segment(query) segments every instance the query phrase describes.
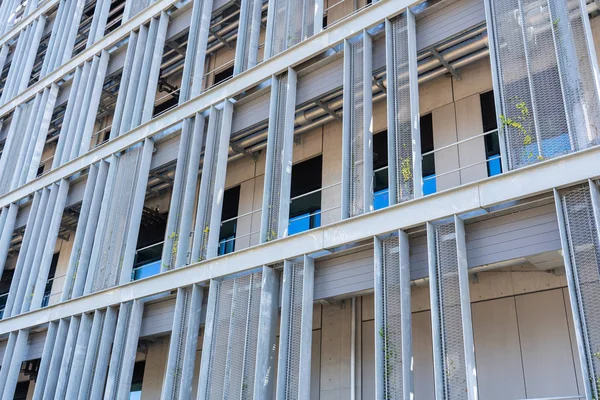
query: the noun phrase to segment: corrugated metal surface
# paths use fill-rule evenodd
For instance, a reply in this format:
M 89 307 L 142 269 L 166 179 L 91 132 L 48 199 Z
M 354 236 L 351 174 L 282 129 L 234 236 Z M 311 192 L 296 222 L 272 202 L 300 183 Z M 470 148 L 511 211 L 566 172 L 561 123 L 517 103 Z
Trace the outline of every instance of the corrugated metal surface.
M 417 21 L 417 46 L 419 50 L 423 49 L 475 25 L 485 21 L 485 12 L 483 0 L 462 0 L 451 4 L 433 13 L 422 18 Z

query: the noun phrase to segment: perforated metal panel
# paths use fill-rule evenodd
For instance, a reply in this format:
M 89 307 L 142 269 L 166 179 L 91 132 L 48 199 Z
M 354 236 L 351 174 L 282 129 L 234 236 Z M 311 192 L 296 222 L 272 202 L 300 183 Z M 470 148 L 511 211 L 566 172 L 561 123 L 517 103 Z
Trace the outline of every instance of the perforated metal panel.
M 376 369 L 377 383 L 376 393 L 378 399 L 410 399 L 412 391 L 411 341 L 410 286 L 410 267 L 406 262 L 401 267 L 401 251 L 408 253 L 408 238 L 404 233 L 400 232 L 403 237 L 403 244 L 405 248 L 401 249 L 399 236 L 393 236 L 382 240 L 376 239 L 375 265 L 376 327 Z M 405 366 L 404 360 L 408 360 Z M 402 256 L 408 257 L 407 253 Z M 409 346 L 404 347 L 405 343 Z
M 267 149 L 267 155 L 262 210 L 266 211 L 262 214 L 261 227 L 261 243 L 285 236 L 287 232 L 289 213 L 294 127 L 296 88 L 297 78 L 295 70 L 290 69 L 285 73 L 272 77 L 272 90 L 270 104 L 269 127 Z
M 256 350 L 258 338 L 258 318 L 260 311 L 260 304 L 262 272 L 257 272 L 243 276 L 224 280 L 220 282 L 212 281 L 210 291 L 214 290 L 214 303 L 210 304 L 207 313 L 207 329 L 212 329 L 211 332 L 205 332 L 203 359 L 200 375 L 199 398 L 210 399 L 251 399 L 253 395 L 255 374 Z
M 590 192 L 590 186 L 586 184 L 567 189 L 560 192 L 557 198 L 557 204 L 559 216 L 559 225 L 564 238 L 563 247 L 566 269 L 578 343 L 584 377 L 584 382 L 589 398 L 597 399 L 600 394 L 600 324 L 600 278 L 599 270 L 600 264 L 600 247 L 597 224 L 599 215 L 594 215 L 592 194 L 597 196 L 597 189 L 592 187 L 596 192 Z
M 416 27 L 413 14 L 409 10 L 390 20 L 386 20 L 386 57 L 388 132 L 388 168 L 390 199 L 390 204 L 394 204 L 409 200 L 420 195 L 421 191 L 420 183 L 421 177 L 420 137 L 418 103 L 418 75 L 416 61 Z
M 193 261 L 200 261 L 207 258 L 208 246 L 208 242 L 210 230 L 217 171 L 218 164 L 217 162 L 219 151 L 220 143 L 222 139 L 221 131 L 223 120 L 223 110 L 213 107 L 210 112 L 207 135 L 204 160 L 202 170 L 201 182 L 197 213 L 196 218 L 194 238 Z
M 200 321 L 203 289 L 195 285 L 191 287 L 178 289 L 172 330 L 162 398 L 167 399 L 188 399 L 191 395 L 191 385 L 193 374 Z
M 321 30 L 323 22 L 319 21 L 315 25 L 315 15 L 322 12 L 322 3 L 311 0 L 274 0 L 269 6 L 267 25 L 267 33 L 265 47 L 265 58 L 270 58 L 310 37 Z
M 487 1 L 488 16 L 496 67 L 500 104 L 498 108 L 499 118 L 506 144 L 509 168 L 514 169 L 563 154 L 586 148 L 599 143 L 598 139 L 600 123 L 598 84 L 593 77 L 593 70 L 597 65 L 593 48 L 585 2 L 552 0 L 541 3 L 530 0 Z
M 351 41 L 345 40 L 344 45 L 344 78 L 343 155 L 342 216 L 346 218 L 355 216 L 371 210 L 373 201 L 372 195 L 373 167 L 372 142 L 372 64 L 371 37 L 367 32 L 363 32 L 362 37 L 355 38 Z
M 239 22 L 238 36 L 236 44 L 236 49 L 233 75 L 236 75 L 256 65 L 258 52 L 262 9 L 262 0 L 241 0 Z
M 312 338 L 312 308 L 314 281 L 314 265 L 312 260 L 305 256 L 304 259 L 293 262 L 286 261 L 284 265 L 283 286 L 281 313 L 278 372 L 276 399 L 301 399 L 308 395 L 310 387 L 310 349 Z
M 48 129 L 58 90 L 56 84 L 36 94 L 33 100 L 25 104 L 17 106 L 13 112 L 3 152 L 0 158 L 0 195 L 10 191 L 36 177 L 40 162 Z
M 472 342 L 472 333 L 469 295 L 464 236 L 464 228 L 457 229 L 456 222 L 445 223 L 434 225 L 428 224 L 428 231 L 430 290 L 434 352 L 434 368 L 437 397 L 449 400 L 462 399 L 468 400 L 477 398 L 476 391 L 476 383 L 468 381 L 475 378 L 474 349 Z M 468 341 L 470 346 L 464 346 Z M 470 375 L 466 376 L 469 369 Z
M 52 165 L 53 169 L 79 156 L 89 150 L 93 130 L 109 58 L 108 51 L 103 51 L 100 56 L 94 56 L 92 61 L 87 61 L 80 66 L 76 68 L 73 79 L 57 145 Z

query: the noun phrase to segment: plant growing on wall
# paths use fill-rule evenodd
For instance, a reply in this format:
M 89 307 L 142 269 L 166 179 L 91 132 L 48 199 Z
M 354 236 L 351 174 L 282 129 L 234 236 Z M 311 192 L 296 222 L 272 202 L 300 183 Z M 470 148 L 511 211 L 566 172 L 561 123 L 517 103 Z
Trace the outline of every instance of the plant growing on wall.
M 412 156 L 405 157 L 399 156 L 400 173 L 402 177 L 402 181 L 398 189 L 400 191 L 399 196 L 400 199 L 404 199 L 412 196 L 412 181 L 413 177 L 412 160 Z M 405 151 L 409 148 L 404 142 L 403 147 Z
M 394 359 L 396 354 L 394 348 L 393 343 L 390 342 L 389 337 L 389 325 L 386 325 L 385 328 L 380 328 L 379 334 L 383 341 L 384 368 L 384 384 L 387 388 L 392 382 L 390 381 L 393 379 L 391 374 L 394 367 Z M 385 392 L 387 400 L 391 398 L 391 396 L 388 389 Z
M 500 114 L 500 118 L 502 126 L 502 129 L 511 129 L 512 132 L 516 132 L 520 136 L 527 158 L 530 159 L 534 157 L 533 151 L 528 151 L 525 147 L 533 143 L 533 139 L 534 124 L 533 117 L 526 102 L 521 100 L 517 95 L 510 100 L 514 103 L 514 110 L 511 115 Z M 540 153 L 536 158 L 540 161 L 544 159 Z

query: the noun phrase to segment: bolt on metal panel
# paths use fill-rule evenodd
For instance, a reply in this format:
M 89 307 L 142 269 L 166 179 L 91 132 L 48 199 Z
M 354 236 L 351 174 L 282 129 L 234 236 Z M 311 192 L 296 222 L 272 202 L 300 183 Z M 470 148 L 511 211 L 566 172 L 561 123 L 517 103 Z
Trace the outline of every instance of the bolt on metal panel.
M 344 81 L 343 104 L 344 115 L 343 119 L 342 176 L 342 219 L 350 218 L 373 210 L 373 167 L 372 136 L 373 132 L 372 111 L 372 38 L 365 29 L 359 37 L 344 41 Z
M 389 198 L 390 204 L 400 203 L 422 195 L 422 187 L 419 103 L 416 36 L 416 26 L 414 14 L 408 9 L 403 13 L 386 21 L 386 65 L 387 87 L 388 147 L 388 166 Z
M 434 225 L 428 222 L 427 230 L 430 294 L 432 326 L 435 390 L 437 399 L 453 400 L 457 399 L 474 400 L 478 398 L 477 391 L 476 371 L 473 339 L 465 238 L 463 221 L 455 215 L 453 222 L 444 222 Z
M 498 114 L 508 169 L 514 169 L 550 158 L 580 150 L 600 143 L 599 135 L 600 121 L 600 104 L 597 61 L 591 37 L 586 1 L 547 0 L 539 4 L 531 0 L 486 1 L 487 22 L 489 27 L 491 50 Z
M 293 148 L 297 74 L 293 69 L 289 68 L 287 72 L 277 76 L 273 74 L 272 81 L 267 147 L 267 153 L 263 199 L 261 221 L 261 243 L 287 236 L 289 215 Z
M 375 238 L 375 331 L 376 391 L 376 399 L 399 399 L 410 400 L 414 396 L 413 387 L 412 360 L 412 319 L 410 302 L 411 298 L 410 279 L 410 258 L 407 233 L 400 231 L 397 236 L 391 236 L 385 239 Z

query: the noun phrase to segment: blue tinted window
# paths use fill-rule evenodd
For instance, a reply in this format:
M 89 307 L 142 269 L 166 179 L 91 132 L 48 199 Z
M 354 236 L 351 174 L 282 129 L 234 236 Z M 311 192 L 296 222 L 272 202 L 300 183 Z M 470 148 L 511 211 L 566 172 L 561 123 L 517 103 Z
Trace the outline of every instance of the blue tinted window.
M 374 193 L 373 203 L 374 207 L 374 210 L 378 210 L 387 207 L 389 204 L 389 191 L 386 187 L 386 189 L 384 189 Z
M 423 176 L 423 194 L 424 196 L 435 193 L 437 189 L 436 188 L 436 179 L 435 175 L 431 175 L 427 176 Z
M 311 212 L 303 214 L 290 218 L 289 222 L 288 231 L 288 235 L 291 235 L 319 227 L 321 224 L 321 219 L 320 210 L 316 210 Z
M 231 253 L 234 251 L 235 245 L 235 234 L 231 236 L 226 238 L 223 238 L 219 243 L 218 255 L 222 255 L 226 254 Z
M 500 156 L 499 155 L 496 155 L 488 157 L 487 167 L 488 171 L 488 175 L 489 177 L 497 175 L 502 173 L 501 162 Z
M 568 133 L 564 133 L 555 137 L 543 139 L 541 143 L 541 149 L 544 159 L 551 158 L 571 152 L 571 145 Z M 539 156 L 538 144 L 534 142 L 524 147 L 524 152 L 523 156 L 525 162 L 532 162 Z

